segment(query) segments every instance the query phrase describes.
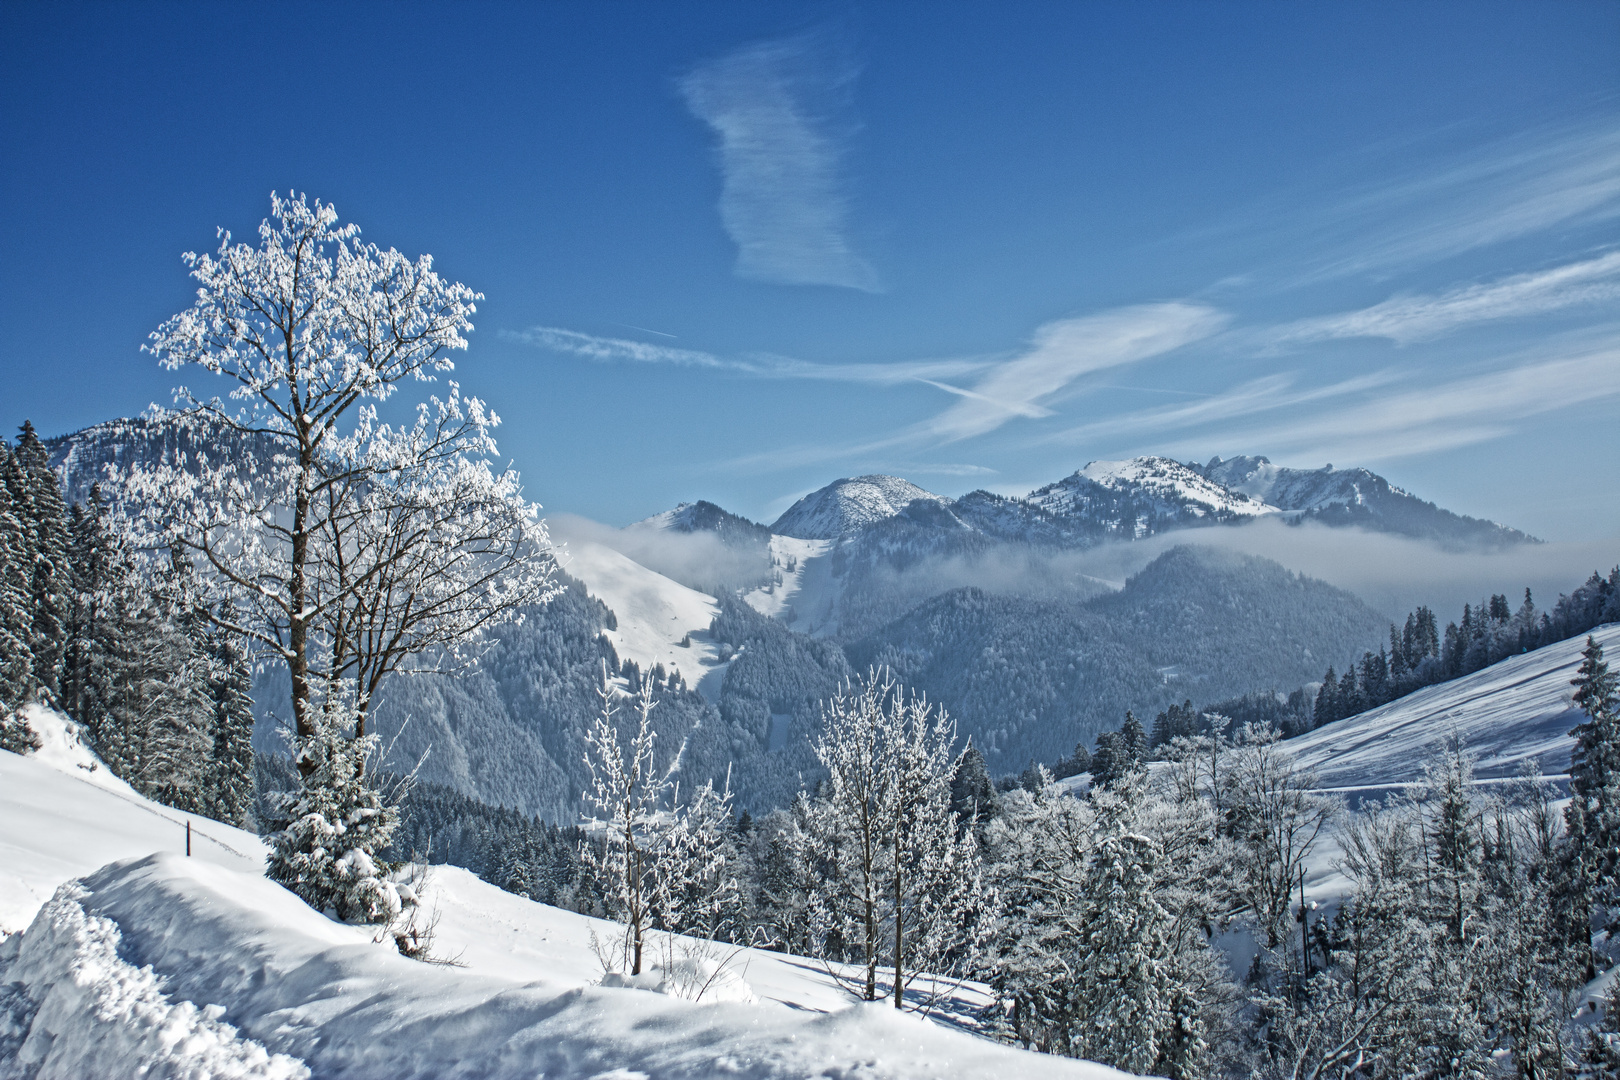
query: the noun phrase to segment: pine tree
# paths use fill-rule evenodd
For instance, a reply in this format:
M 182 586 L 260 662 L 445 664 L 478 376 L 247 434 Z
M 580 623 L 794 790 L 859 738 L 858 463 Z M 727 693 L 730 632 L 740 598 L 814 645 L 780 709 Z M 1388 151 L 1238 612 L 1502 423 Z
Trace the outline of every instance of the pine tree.
M 1313 713 L 1313 723 L 1317 726 L 1339 719 L 1338 702 L 1339 691 L 1337 677 L 1334 669 L 1330 664 L 1316 698 Z
M 73 583 L 68 512 L 47 452 L 30 423 L 25 420 L 12 456 L 13 467 L 8 471 L 7 482 L 12 488 L 13 504 L 21 509 L 26 537 L 31 610 L 29 642 L 34 690 L 54 700 L 59 695 L 61 667 L 68 634 Z
M 210 726 L 211 744 L 203 791 L 202 812 L 212 818 L 246 828 L 252 825 L 254 782 L 252 735 L 254 722 L 251 694 L 251 669 L 242 646 L 229 633 L 215 626 L 206 626 L 201 647 L 207 663 L 206 693 L 211 706 Z
M 1605 661 L 1602 647 L 1590 635 L 1573 686 L 1573 701 L 1587 719 L 1570 732 L 1575 739 L 1570 771 L 1571 800 L 1564 813 L 1568 837 L 1566 890 L 1575 917 L 1570 931 L 1584 939 L 1588 923 L 1586 916 L 1596 905 L 1608 909 L 1611 924 L 1620 916 L 1620 862 L 1620 682 Z M 1589 960 L 1589 976 L 1596 973 Z
M 1136 819 L 1143 793 L 1136 778 L 1126 778 L 1098 797 L 1098 840 L 1082 886 L 1082 907 L 1077 926 L 1079 950 L 1071 995 L 1074 1013 L 1069 1039 L 1076 1055 L 1136 1073 L 1161 1072 L 1171 1042 L 1189 1042 L 1202 1048 L 1202 1034 L 1187 1022 L 1197 1011 L 1186 1006 L 1193 992 L 1176 968 L 1169 939 L 1172 918 L 1153 889 L 1162 855 L 1159 845 L 1141 829 Z
M 276 799 L 282 826 L 268 838 L 271 846 L 265 875 L 293 891 L 312 907 L 342 921 L 361 924 L 391 924 L 415 899 L 392 878 L 396 868 L 381 856 L 398 826 L 398 808 L 386 804 L 365 774 L 368 756 L 375 751 L 377 736 L 351 737 L 354 718 L 335 694 L 325 703 L 314 735 L 298 737 L 296 760 L 321 782 L 305 785 Z
M 31 646 L 31 584 L 29 546 L 24 523 L 27 516 L 12 490 L 21 486 L 11 479 L 18 466 L 9 446 L 0 438 L 0 722 L 23 702 L 33 683 Z

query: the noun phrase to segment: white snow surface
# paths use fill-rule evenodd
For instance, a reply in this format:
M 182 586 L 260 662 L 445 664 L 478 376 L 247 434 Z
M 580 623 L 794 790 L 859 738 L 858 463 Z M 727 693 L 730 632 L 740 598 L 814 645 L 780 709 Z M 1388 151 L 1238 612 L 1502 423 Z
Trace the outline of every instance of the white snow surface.
M 26 927 L 59 885 L 114 860 L 161 851 L 185 853 L 187 821 L 191 823 L 194 860 L 254 873 L 263 867 L 265 847 L 257 835 L 148 801 L 112 774 L 79 739 L 75 725 L 60 714 L 31 704 L 24 709 L 27 722 L 45 741 L 39 752 L 23 757 L 0 751 L 0 933 L 14 933 Z
M 944 504 L 951 501 L 901 478 L 883 475 L 868 475 L 859 477 L 840 479 L 803 497 L 779 517 L 771 527 L 772 533 L 805 539 L 836 540 L 847 536 L 872 523 L 898 515 L 913 502 L 921 500 Z
M 255 836 L 193 817 L 193 858 L 184 856 L 184 814 L 158 806 L 80 766 L 94 761 L 60 717 L 40 716 L 49 745 L 38 755 L 0 754 L 0 924 L 11 932 L 0 951 L 0 1076 L 21 1065 L 39 1079 L 97 1077 L 567 1078 L 613 1080 L 714 1077 L 785 1078 L 1107 1078 L 1125 1075 L 1102 1066 L 1019 1051 L 882 1004 L 854 1004 L 815 960 L 753 950 L 685 961 L 700 967 L 726 958 L 723 1000 L 692 1002 L 642 989 L 606 987 L 589 938 L 606 936 L 612 925 L 505 893 L 458 868 L 436 867 L 423 897 L 439 915 L 436 951 L 455 967 L 407 961 L 369 930 L 330 921 L 261 875 L 264 848 Z M 988 1000 L 982 986 L 951 989 L 940 1015 L 963 1021 Z
M 1454 730 L 1476 757 L 1476 777 L 1486 780 L 1514 777 L 1524 761 L 1535 759 L 1548 778 L 1567 774 L 1573 741 L 1569 734 L 1583 716 L 1571 703 L 1573 679 L 1587 638 L 1585 634 L 1503 661 L 1457 680 L 1423 689 L 1388 704 L 1325 726 L 1285 743 L 1301 764 L 1315 770 L 1323 787 L 1354 792 L 1396 787 L 1423 779 L 1423 767 L 1434 748 Z M 1620 649 L 1620 624 L 1609 624 L 1591 633 L 1610 656 Z
M 648 568 L 605 545 L 578 537 L 569 537 L 564 570 L 584 583 L 589 593 L 603 602 L 616 615 L 617 629 L 605 632 L 621 659 L 632 659 L 646 672 L 656 663 L 679 672 L 689 688 L 707 690 L 702 681 L 719 663 L 717 647 L 707 633 L 719 610 L 716 598 L 683 585 Z

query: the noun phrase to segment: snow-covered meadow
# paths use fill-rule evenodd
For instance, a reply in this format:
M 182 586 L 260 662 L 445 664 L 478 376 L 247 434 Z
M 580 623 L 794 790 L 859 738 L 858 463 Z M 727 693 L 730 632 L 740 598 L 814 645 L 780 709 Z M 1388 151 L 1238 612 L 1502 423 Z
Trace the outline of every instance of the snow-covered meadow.
M 0 751 L 0 928 L 7 932 L 0 958 L 0 1075 L 195 1077 L 646 1077 L 974 1077 L 995 1076 L 1100 1078 L 1123 1075 L 1100 1065 L 1015 1050 L 951 1027 L 987 999 L 976 986 L 953 988 L 935 1019 L 897 1012 L 887 1004 L 855 1005 L 818 962 L 770 952 L 742 950 L 726 963 L 755 1001 L 694 1002 L 641 989 L 605 987 L 590 939 L 610 933 L 609 924 L 510 895 L 457 868 L 436 868 L 424 896 L 437 915 L 436 965 L 405 959 L 368 929 L 334 923 L 261 875 L 264 848 L 254 835 L 146 801 L 99 766 L 60 717 L 34 708 L 29 717 L 46 746 L 26 758 Z M 184 855 L 189 819 L 193 855 Z

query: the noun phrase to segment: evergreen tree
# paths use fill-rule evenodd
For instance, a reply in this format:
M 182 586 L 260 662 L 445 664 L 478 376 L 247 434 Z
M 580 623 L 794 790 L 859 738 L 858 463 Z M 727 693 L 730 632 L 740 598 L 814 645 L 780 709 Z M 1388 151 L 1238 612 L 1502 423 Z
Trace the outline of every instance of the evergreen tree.
M 392 878 L 395 867 L 382 856 L 399 824 L 398 808 L 385 803 L 366 774 L 367 758 L 375 749 L 377 737 L 373 734 L 356 739 L 351 736 L 354 719 L 338 700 L 329 699 L 313 735 L 298 737 L 297 758 L 303 777 L 319 776 L 320 784 L 307 783 L 275 800 L 281 827 L 271 835 L 265 875 L 294 892 L 310 905 L 336 919 L 359 924 L 392 924 L 415 899 Z
M 967 747 L 960 756 L 951 775 L 949 808 L 964 828 L 978 826 L 990 817 L 995 806 L 994 790 L 982 755 L 970 740 Z
M 1143 830 L 1138 819 L 1143 795 L 1139 781 L 1131 777 L 1098 796 L 1098 840 L 1082 884 L 1082 906 L 1077 927 L 1079 947 L 1072 990 L 1074 1015 L 1070 1038 L 1075 1054 L 1132 1072 L 1184 1076 L 1204 1048 L 1203 1032 L 1198 1029 L 1195 992 L 1177 966 L 1171 942 L 1172 916 L 1153 887 L 1162 874 L 1160 844 Z
M 33 683 L 33 666 L 30 648 L 32 592 L 28 541 L 25 528 L 26 513 L 13 492 L 16 486 L 11 478 L 17 467 L 14 455 L 4 440 L 0 438 L 0 722 L 23 702 Z
M 1587 718 L 1571 732 L 1576 742 L 1571 759 L 1570 778 L 1571 800 L 1564 814 L 1568 839 L 1568 889 L 1576 917 L 1570 931 L 1584 939 L 1588 925 L 1584 915 L 1596 906 L 1608 911 L 1604 917 L 1611 930 L 1620 914 L 1620 868 L 1620 690 L 1596 640 L 1589 635 L 1574 685 L 1574 702 Z
M 6 478 L 14 505 L 22 511 L 31 607 L 29 634 L 33 689 L 54 700 L 59 695 L 61 667 L 68 634 L 73 586 L 68 515 L 54 471 L 49 466 L 49 455 L 29 422 L 24 421 Z
M 1335 670 L 1330 664 L 1316 698 L 1313 712 L 1314 722 L 1317 726 L 1342 718 L 1338 708 L 1339 687 Z
M 253 824 L 254 778 L 252 736 L 254 722 L 251 694 L 251 668 L 241 644 L 225 631 L 213 625 L 205 627 L 202 650 L 207 662 L 206 692 L 211 708 L 209 731 L 211 738 L 202 794 L 202 812 L 215 819 L 246 828 Z

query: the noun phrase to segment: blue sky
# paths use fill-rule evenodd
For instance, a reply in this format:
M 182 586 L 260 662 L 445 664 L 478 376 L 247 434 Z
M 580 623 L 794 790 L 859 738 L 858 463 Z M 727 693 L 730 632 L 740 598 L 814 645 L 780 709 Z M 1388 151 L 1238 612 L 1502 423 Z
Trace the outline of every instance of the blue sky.
M 890 471 L 948 495 L 979 487 L 1019 494 L 1097 459 L 1160 452 L 1187 459 L 1255 452 L 1292 466 L 1365 464 L 1439 504 L 1556 539 L 1590 541 L 1620 534 L 1620 4 L 825 4 L 67 5 L 11 2 L 0 8 L 0 322 L 6 337 L 0 422 L 60 433 L 167 400 L 172 378 L 138 350 L 147 333 L 190 300 L 180 252 L 213 248 L 216 225 L 249 237 L 276 189 L 329 200 L 372 241 L 435 257 L 438 270 L 487 294 L 457 377 L 502 414 L 501 447 L 546 507 L 620 524 L 699 497 L 768 522 L 796 496 L 840 476 Z

